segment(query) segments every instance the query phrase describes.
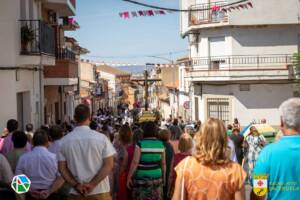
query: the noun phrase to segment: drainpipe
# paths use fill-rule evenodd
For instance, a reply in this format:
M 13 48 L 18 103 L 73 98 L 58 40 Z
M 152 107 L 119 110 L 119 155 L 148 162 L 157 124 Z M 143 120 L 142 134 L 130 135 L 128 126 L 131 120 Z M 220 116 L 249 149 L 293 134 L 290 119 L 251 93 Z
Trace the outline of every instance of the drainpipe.
M 43 114 L 44 112 L 43 105 L 44 107 L 43 103 L 44 97 L 43 86 L 44 88 L 43 79 L 43 68 L 42 61 L 43 57 L 42 54 L 40 58 L 39 73 L 39 87 L 40 93 L 39 98 L 40 96 L 40 101 L 39 110 L 40 108 L 39 115 L 39 126 L 41 126 L 42 125 L 44 120 L 43 121 L 44 116 Z

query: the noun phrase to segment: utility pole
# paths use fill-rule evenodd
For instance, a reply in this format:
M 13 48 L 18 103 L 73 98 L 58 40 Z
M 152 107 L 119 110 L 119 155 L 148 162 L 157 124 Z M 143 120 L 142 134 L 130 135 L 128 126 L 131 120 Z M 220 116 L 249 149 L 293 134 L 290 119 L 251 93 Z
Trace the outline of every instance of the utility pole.
M 145 82 L 144 80 L 145 92 L 145 110 L 148 111 L 148 95 L 149 97 L 148 90 L 148 77 L 149 75 L 147 70 L 145 70 L 144 74 Z

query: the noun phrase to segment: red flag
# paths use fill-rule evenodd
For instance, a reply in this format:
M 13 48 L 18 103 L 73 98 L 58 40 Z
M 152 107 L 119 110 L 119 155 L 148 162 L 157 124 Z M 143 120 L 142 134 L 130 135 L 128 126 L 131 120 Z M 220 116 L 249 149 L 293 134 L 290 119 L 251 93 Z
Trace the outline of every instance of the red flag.
M 154 16 L 154 14 L 153 10 L 148 10 L 147 13 L 148 11 L 148 16 Z
M 210 9 L 214 12 L 216 12 L 220 10 L 220 7 L 218 6 L 214 6 Z
M 125 12 L 123 13 L 124 19 L 129 19 L 130 17 L 128 10 L 127 12 Z

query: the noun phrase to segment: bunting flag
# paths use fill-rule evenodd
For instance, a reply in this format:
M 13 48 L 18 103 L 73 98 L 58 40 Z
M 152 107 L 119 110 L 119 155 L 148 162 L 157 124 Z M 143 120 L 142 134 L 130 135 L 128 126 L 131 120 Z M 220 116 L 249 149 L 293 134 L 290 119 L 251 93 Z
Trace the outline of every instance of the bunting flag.
M 141 10 L 137 11 L 130 11 L 120 12 L 119 14 L 120 18 L 126 19 L 139 17 L 150 16 L 166 15 L 168 13 L 173 13 L 171 12 L 170 12 L 162 10 Z
M 173 11 L 167 10 L 168 11 L 162 10 L 140 10 L 138 11 L 130 11 L 120 12 L 119 14 L 120 18 L 127 19 L 140 17 L 153 16 L 157 16 L 169 14 L 174 12 Z M 253 8 L 253 4 L 251 2 L 247 2 L 245 3 L 239 4 L 232 6 L 225 7 L 216 5 L 210 8 L 212 12 L 216 13 L 221 12 L 225 13 L 230 12 L 234 10 L 239 10 L 244 9 Z
M 239 10 L 244 9 L 248 9 L 248 7 L 253 8 L 253 4 L 250 2 L 246 2 L 248 3 L 238 4 L 234 6 L 226 7 L 222 7 L 222 8 L 219 6 L 212 6 L 211 9 L 212 12 L 225 12 L 223 13 L 231 12 L 233 10 L 237 10 L 235 9 Z

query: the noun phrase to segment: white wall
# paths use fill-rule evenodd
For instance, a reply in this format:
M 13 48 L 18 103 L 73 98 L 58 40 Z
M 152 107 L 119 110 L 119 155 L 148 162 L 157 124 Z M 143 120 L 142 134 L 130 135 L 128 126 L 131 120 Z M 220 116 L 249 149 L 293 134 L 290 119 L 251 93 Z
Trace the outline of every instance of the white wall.
M 82 62 L 79 63 L 80 69 L 80 79 L 86 81 L 95 81 L 94 78 L 94 65 L 90 63 Z
M 106 72 L 100 71 L 100 77 L 106 80 L 108 80 L 108 87 L 112 89 L 114 91 L 112 92 L 116 92 L 116 80 L 115 75 L 111 74 Z
M 236 10 L 229 12 L 229 21 L 230 25 L 254 25 L 277 24 L 295 24 L 299 23 L 297 14 L 299 14 L 300 2 L 297 0 L 251 0 L 252 4 L 253 4 L 253 8 L 246 9 Z M 234 1 L 236 0 L 229 0 Z
M 232 50 L 231 47 L 232 47 L 231 43 L 231 39 L 230 34 L 231 36 L 231 32 L 229 29 L 225 28 L 219 28 L 221 29 L 216 29 L 212 30 L 210 29 L 202 30 L 200 34 L 199 35 L 198 52 L 191 52 L 191 57 L 208 57 L 209 55 L 209 38 L 218 37 L 225 37 L 225 48 L 224 55 L 228 55 L 230 54 Z
M 292 54 L 298 51 L 298 35 L 300 32 L 300 26 L 290 26 L 272 26 L 260 28 L 248 27 L 250 28 L 221 28 L 212 30 L 210 29 L 202 30 L 200 35 L 198 52 L 196 53 L 192 52 L 191 56 L 192 58 L 199 57 L 208 57 L 209 43 L 209 38 L 214 37 L 218 37 L 225 36 L 225 45 L 224 55 L 251 55 L 274 54 Z
M 234 28 L 231 30 L 232 42 L 232 55 L 248 55 L 271 54 L 292 54 L 297 52 L 298 48 L 298 35 L 300 32 L 300 26 L 294 26 L 279 26 L 275 27 L 255 28 Z M 299 10 L 300 13 L 300 7 Z
M 228 25 L 257 25 L 280 24 L 299 24 L 298 16 L 300 13 L 299 9 L 300 7 L 300 2 L 297 0 L 251 0 L 252 4 L 253 4 L 253 8 L 248 6 L 248 9 L 239 9 L 241 10 L 236 9 L 231 11 L 232 12 L 227 12 L 228 16 Z M 181 33 L 182 35 L 186 34 L 189 30 L 188 19 L 188 12 L 181 12 Z M 180 0 L 182 9 L 187 9 L 192 5 L 205 3 L 209 2 L 206 0 Z M 236 0 L 228 0 L 228 2 L 236 2 Z M 207 26 L 205 23 L 203 27 Z M 214 3 L 214 0 L 210 1 Z
M 19 52 L 20 42 L 20 31 L 18 30 L 19 26 L 20 4 L 19 6 L 20 1 L 18 0 L 2 0 L 0 3 L 0 38 L 0 67 L 3 66 L 15 66 L 17 61 L 17 56 Z
M 39 120 L 38 121 L 39 115 L 38 116 L 39 110 L 36 110 L 36 102 L 40 102 L 40 96 L 38 78 L 38 72 L 30 71 L 19 71 L 19 81 L 16 81 L 16 76 L 15 71 L 0 71 L 0 89 L 1 93 L 0 104 L 0 130 L 5 128 L 7 120 L 12 118 L 17 119 L 17 93 L 22 92 L 29 92 L 29 97 L 28 102 L 24 100 L 23 108 L 25 113 L 24 114 L 25 117 L 24 120 L 25 123 L 32 123 L 36 127 L 38 126 Z
M 11 118 L 17 119 L 17 93 L 22 92 L 26 92 L 30 96 L 23 101 L 25 116 L 24 123 L 30 122 L 33 123 L 36 128 L 39 122 L 39 117 L 42 116 L 36 108 L 36 102 L 40 103 L 39 72 L 37 71 L 23 70 L 18 70 L 19 81 L 16 81 L 16 70 L 12 69 L 13 70 L 0 70 L 0 89 L 1 93 L 0 104 L 0 130 L 6 126 L 6 121 Z M 9 67 L 20 67 L 19 60 L 22 60 L 20 54 L 20 24 L 19 20 L 21 19 L 20 14 L 20 0 L 2 0 L 0 3 L 0 44 L 0 68 Z M 40 9 L 39 5 L 36 1 L 32 1 L 33 9 L 33 14 L 31 19 L 39 19 L 40 14 L 39 9 Z M 28 0 L 24 0 L 26 8 L 25 17 L 29 20 L 29 7 Z M 35 66 L 27 65 L 25 67 L 32 68 Z
M 228 97 L 232 99 L 232 110 L 231 119 L 238 118 L 242 126 L 246 126 L 247 125 L 254 120 L 258 121 L 263 118 L 266 118 L 268 123 L 275 126 L 279 126 L 280 120 L 280 116 L 278 108 L 282 102 L 289 98 L 293 97 L 293 84 L 252 84 L 250 87 L 250 91 L 240 91 L 239 85 L 235 84 L 235 85 L 216 86 L 210 85 L 203 85 L 203 100 L 200 101 L 201 107 L 199 110 L 199 116 L 202 121 L 206 119 L 204 107 L 205 102 L 205 98 L 211 95 L 219 95 Z

